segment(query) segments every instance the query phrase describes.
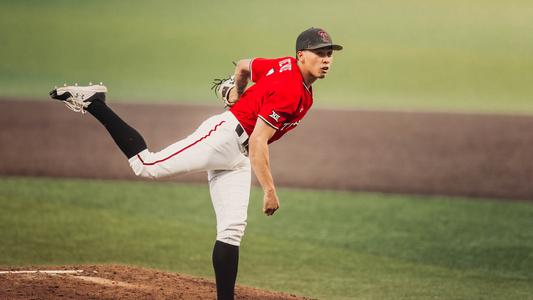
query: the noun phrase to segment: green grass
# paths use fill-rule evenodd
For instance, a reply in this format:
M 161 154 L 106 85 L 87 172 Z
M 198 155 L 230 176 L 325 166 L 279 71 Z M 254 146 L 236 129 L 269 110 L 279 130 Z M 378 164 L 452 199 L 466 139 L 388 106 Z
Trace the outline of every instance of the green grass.
M 279 290 L 324 299 L 533 299 L 533 206 L 529 203 L 467 200 L 459 198 L 402 196 L 358 193 L 280 189 L 282 208 L 274 217 L 263 217 L 260 211 L 261 195 L 257 189 L 253 191 L 249 212 L 249 224 L 241 249 L 239 283 L 268 289 Z M 1 177 L 0 185 L 0 265 L 111 263 L 134 264 L 212 278 L 210 255 L 215 235 L 215 223 L 207 186 L 136 182 L 96 181 Z
M 329 30 L 335 41 L 345 45 L 345 50 L 336 54 L 332 71 L 327 80 L 316 83 L 315 96 L 318 106 L 422 109 L 441 110 L 515 112 L 532 113 L 533 75 L 532 2 L 523 0 L 499 1 L 474 0 L 470 1 L 445 0 L 429 1 L 416 0 L 398 1 L 387 0 L 367 1 L 248 1 L 27 1 L 0 1 L 0 96 L 38 97 L 44 99 L 50 88 L 65 81 L 74 82 L 102 81 L 109 86 L 111 100 L 214 102 L 214 95 L 209 91 L 211 79 L 231 73 L 231 60 L 255 56 L 268 57 L 292 55 L 296 34 L 311 26 L 321 26 Z

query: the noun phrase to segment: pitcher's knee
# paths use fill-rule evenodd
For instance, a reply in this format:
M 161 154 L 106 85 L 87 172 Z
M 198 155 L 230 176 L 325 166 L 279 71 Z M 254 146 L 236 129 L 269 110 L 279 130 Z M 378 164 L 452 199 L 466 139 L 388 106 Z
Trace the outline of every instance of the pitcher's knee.
M 147 164 L 146 161 L 153 155 L 147 150 L 145 150 L 140 153 L 136 155 L 129 159 L 129 163 L 135 175 L 141 177 L 155 179 L 163 176 L 159 169 L 157 165 L 151 164 Z M 144 156 L 144 161 L 141 157 L 141 154 L 143 158 Z
M 218 230 L 216 239 L 222 242 L 236 246 L 240 246 L 241 241 L 244 234 L 245 229 L 246 225 L 246 221 L 241 223 L 234 223 L 227 226 Z
M 151 168 L 141 167 L 143 168 L 132 168 L 136 176 L 142 177 L 145 178 L 155 179 L 159 177 L 161 177 L 156 173 L 149 169 Z

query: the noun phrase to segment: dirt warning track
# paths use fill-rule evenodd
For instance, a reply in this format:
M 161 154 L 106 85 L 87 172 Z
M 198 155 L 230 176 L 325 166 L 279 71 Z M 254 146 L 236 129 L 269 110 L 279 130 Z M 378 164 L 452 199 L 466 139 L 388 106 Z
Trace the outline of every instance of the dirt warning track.
M 277 184 L 283 186 L 417 194 L 434 194 L 533 200 L 533 117 L 526 116 L 432 113 L 361 111 L 343 111 L 312 109 L 297 129 L 271 147 L 272 169 Z M 66 110 L 61 103 L 52 101 L 11 101 L 3 98 L 0 102 L 0 175 L 45 176 L 138 180 L 131 171 L 126 160 L 101 125 L 89 114 L 83 116 Z M 123 118 L 143 134 L 151 150 L 156 151 L 188 135 L 208 116 L 222 111 L 220 107 L 164 104 L 131 104 L 109 103 Z M 206 181 L 206 174 L 194 174 L 168 180 L 184 182 Z

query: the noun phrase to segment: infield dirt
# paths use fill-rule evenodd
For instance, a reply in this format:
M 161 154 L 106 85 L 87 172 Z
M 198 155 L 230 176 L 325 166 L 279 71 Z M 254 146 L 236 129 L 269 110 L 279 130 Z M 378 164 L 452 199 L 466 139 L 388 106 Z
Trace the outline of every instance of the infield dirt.
M 533 121 L 530 116 L 435 113 L 324 110 L 312 109 L 297 129 L 271 147 L 271 167 L 276 182 L 279 186 L 413 194 L 431 194 L 509 199 L 533 199 Z M 137 180 L 125 159 L 105 130 L 92 116 L 70 112 L 58 101 L 9 101 L 5 99 L 0 102 L 0 157 L 0 175 L 69 177 Z M 128 122 L 142 133 L 151 151 L 157 151 L 189 134 L 207 117 L 222 111 L 221 107 L 160 104 L 130 104 L 110 103 L 112 107 Z M 200 173 L 168 180 L 183 182 L 206 182 L 206 174 Z

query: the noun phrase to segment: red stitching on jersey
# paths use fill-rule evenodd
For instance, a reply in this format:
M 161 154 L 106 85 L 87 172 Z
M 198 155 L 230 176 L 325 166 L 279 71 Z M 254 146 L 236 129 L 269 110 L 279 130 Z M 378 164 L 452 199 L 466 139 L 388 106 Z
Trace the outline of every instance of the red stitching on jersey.
M 195 145 L 199 142 L 210 136 L 213 132 L 217 130 L 217 128 L 225 122 L 226 121 L 221 121 L 220 123 L 216 125 L 213 129 L 210 130 L 208 134 L 199 139 L 191 144 L 181 149 L 169 156 L 160 160 L 153 162 L 148 163 L 143 161 L 143 160 L 138 153 L 137 155 L 138 159 L 142 162 L 143 165 L 148 165 L 150 166 L 167 160 L 177 155 L 191 147 Z

